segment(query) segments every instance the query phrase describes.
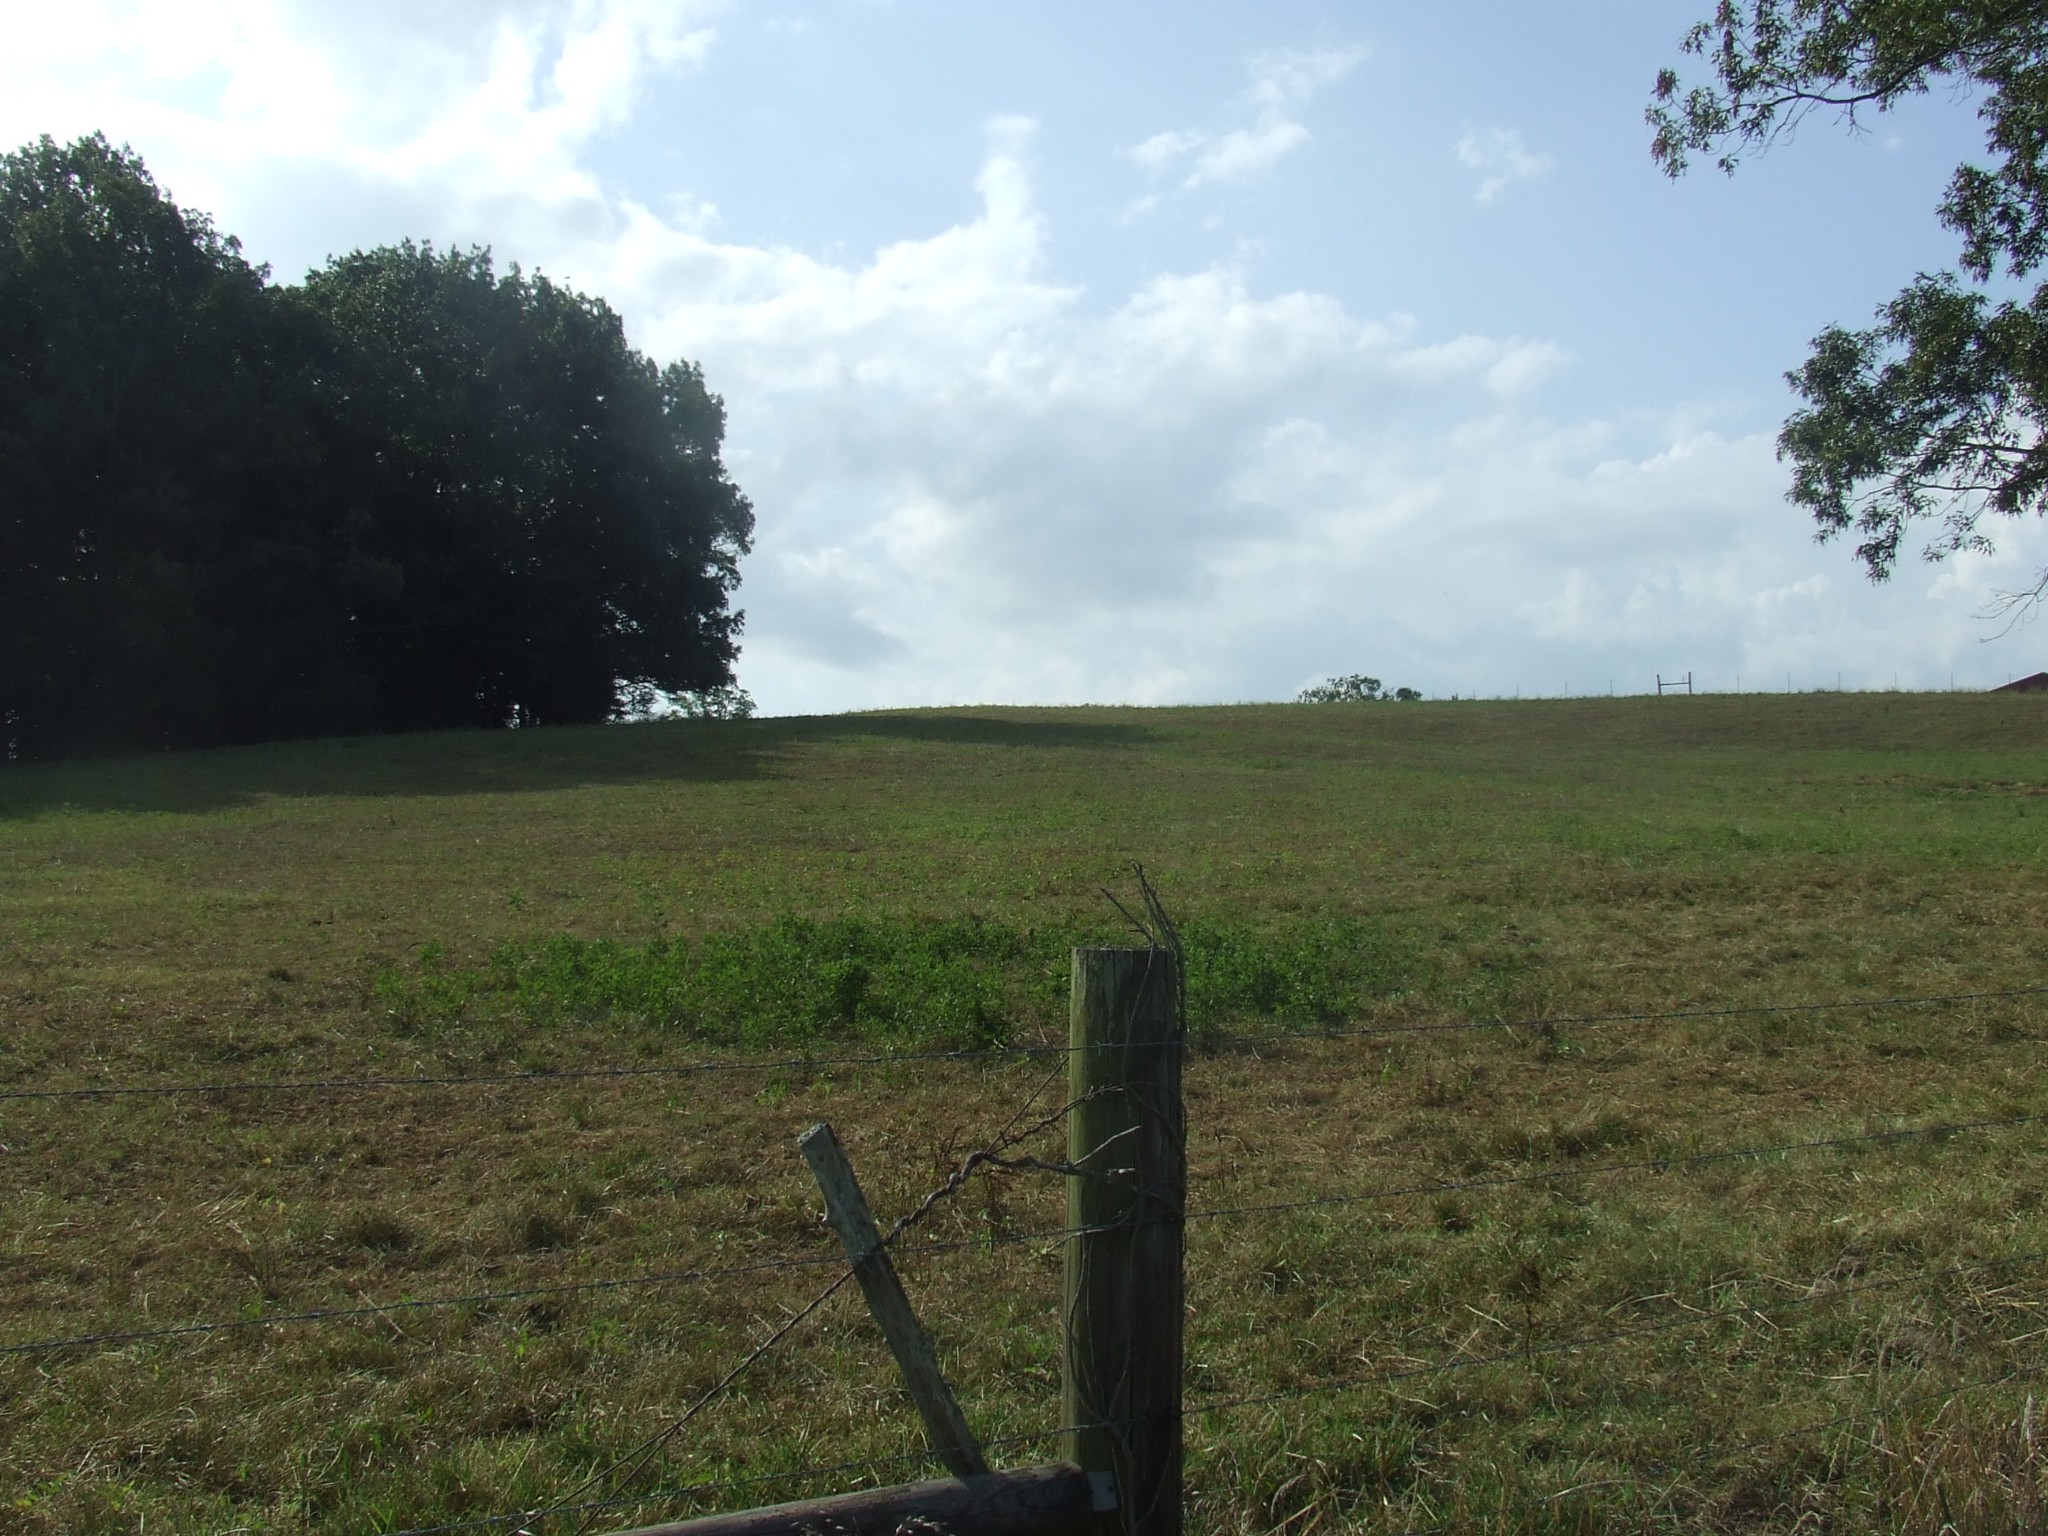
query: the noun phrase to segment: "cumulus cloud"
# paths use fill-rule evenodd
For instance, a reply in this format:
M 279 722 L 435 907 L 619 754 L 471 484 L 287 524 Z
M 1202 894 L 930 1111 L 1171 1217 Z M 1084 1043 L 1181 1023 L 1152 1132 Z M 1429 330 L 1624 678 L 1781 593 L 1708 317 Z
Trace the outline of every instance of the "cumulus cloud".
M 1529 150 L 1518 129 L 1491 128 L 1466 132 L 1456 145 L 1455 152 L 1460 163 L 1479 173 L 1480 179 L 1474 194 L 1476 201 L 1484 204 L 1492 201 L 1515 182 L 1540 178 L 1555 167 L 1551 156 Z
M 670 277 L 651 267 L 638 309 L 673 347 L 700 353 L 731 395 L 747 485 L 763 510 L 763 538 L 749 570 L 749 686 L 781 709 L 909 702 L 1276 697 L 1330 672 L 1365 667 L 1437 693 L 1644 687 L 1653 673 L 1691 669 L 1718 687 L 1790 672 L 1805 687 L 1850 634 L 1866 681 L 1937 678 L 1975 643 L 1966 613 L 1930 632 L 1924 580 L 1875 593 L 1845 578 L 1782 499 L 1782 472 L 1767 436 L 1722 433 L 1689 408 L 1562 422 L 1542 414 L 1542 385 L 1570 356 L 1547 338 L 1432 336 L 1414 316 L 1361 316 L 1314 290 L 1262 292 L 1245 269 L 1225 264 L 1160 276 L 1104 302 L 1053 279 L 1022 124 L 993 130 L 976 218 L 845 266 L 666 232 Z M 1990 568 L 1950 567 L 1935 579 L 1996 586 Z
M 1475 334 L 1437 317 L 1361 312 L 1327 292 L 1261 286 L 1249 257 L 1156 275 L 1127 292 L 1090 292 L 1060 276 L 1034 185 L 1035 126 L 1015 116 L 989 120 L 970 216 L 845 260 L 749 239 L 685 195 L 634 202 L 589 171 L 591 140 L 626 122 L 651 80 L 713 60 L 713 5 L 629 0 L 386 8 L 379 25 L 344 28 L 330 7 L 196 0 L 171 28 L 159 7 L 80 0 L 31 67 L 18 49 L 0 58 L 0 130 L 108 130 L 135 139 L 181 194 L 244 233 L 314 179 L 320 218 L 346 185 L 608 296 L 650 353 L 698 358 L 730 407 L 729 465 L 759 509 L 760 543 L 745 567 L 743 682 L 776 711 L 922 702 L 1272 698 L 1334 672 L 1362 670 L 1439 694 L 1646 686 L 1652 673 L 1692 670 L 1710 685 L 1830 681 L 1847 656 L 1866 683 L 1986 671 L 1978 611 L 2048 560 L 2048 532 L 2020 524 L 2001 547 L 1871 589 L 1786 506 L 1771 443 L 1680 402 L 1614 417 L 1559 418 L 1545 391 L 1572 356 L 1557 337 Z M 1177 188 L 1250 176 L 1304 140 L 1300 109 L 1359 62 L 1355 52 L 1270 54 L 1254 61 L 1237 128 L 1161 135 L 1134 153 Z M 1473 140 L 1483 176 L 1531 175 L 1528 150 Z M 92 48 L 70 27 L 82 8 L 100 32 Z
M 1174 175 L 1183 191 L 1208 185 L 1244 182 L 1266 172 L 1313 137 L 1299 115 L 1316 94 L 1345 77 L 1368 55 L 1364 48 L 1285 50 L 1256 54 L 1247 64 L 1251 82 L 1234 110 L 1247 121 L 1226 130 L 1167 129 L 1130 148 L 1127 155 L 1142 168 L 1158 176 Z M 1157 201 L 1153 198 L 1139 200 L 1139 208 Z
M 343 8 L 315 0 L 194 0 L 172 8 L 146 0 L 83 0 L 61 8 L 32 7 L 10 24 L 10 48 L 0 55 L 0 135 L 11 144 L 45 131 L 62 138 L 99 130 L 135 144 L 181 201 L 215 212 L 228 227 L 260 237 L 267 222 L 317 221 L 322 204 L 360 216 L 364 204 L 430 216 L 433 227 L 510 243 L 609 222 L 615 212 L 582 157 L 592 138 L 627 121 L 653 78 L 701 65 L 713 45 L 720 0 L 451 0 L 433 5 L 373 0 Z

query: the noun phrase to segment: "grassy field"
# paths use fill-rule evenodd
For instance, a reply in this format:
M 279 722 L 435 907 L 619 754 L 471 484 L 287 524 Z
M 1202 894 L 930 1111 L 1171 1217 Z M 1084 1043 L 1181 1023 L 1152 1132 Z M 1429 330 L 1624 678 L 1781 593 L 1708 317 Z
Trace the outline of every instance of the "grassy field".
M 1123 932 L 1107 900 L 1141 859 L 1189 930 L 1197 1053 L 1187 1076 L 1194 1202 L 1204 1211 L 1431 1186 L 1413 1195 L 1197 1219 L 1190 1227 L 1189 1400 L 1275 1398 L 1190 1419 L 1190 1516 L 1199 1531 L 2048 1530 L 2030 1395 L 2048 1358 L 2048 1128 L 2028 1125 L 1603 1173 L 1604 1166 L 2048 1113 L 2047 998 L 1311 1039 L 1298 1032 L 1987 992 L 2048 985 L 2048 700 L 1997 696 L 1807 695 L 1179 710 L 982 710 L 349 741 L 0 770 L 0 1089 L 454 1075 L 1033 1041 L 1060 1034 L 1066 948 Z M 0 1345 L 418 1299 L 640 1280 L 833 1254 L 792 1137 L 831 1119 L 885 1218 L 899 1215 L 1043 1086 L 1044 1063 L 996 1059 L 523 1083 L 0 1101 Z M 915 1450 L 918 1432 L 856 1297 L 844 1293 L 622 1485 L 592 1478 L 652 1435 L 827 1282 L 822 1264 L 0 1355 L 0 1532 L 385 1531 Z M 981 1434 L 1026 1438 L 1056 1425 L 1058 1265 L 1059 1190 L 1047 1178 L 980 1179 L 922 1226 L 902 1268 Z M 590 1530 L 846 1486 L 844 1477 L 596 1511 Z M 1015 1438 L 999 1459 L 1044 1460 L 1051 1443 Z

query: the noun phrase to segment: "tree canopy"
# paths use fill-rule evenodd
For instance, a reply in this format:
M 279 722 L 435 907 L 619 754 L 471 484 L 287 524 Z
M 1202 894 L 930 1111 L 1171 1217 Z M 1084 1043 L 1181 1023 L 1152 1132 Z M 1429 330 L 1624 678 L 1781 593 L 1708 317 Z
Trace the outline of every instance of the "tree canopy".
M 1391 701 L 1415 701 L 1423 697 L 1419 691 L 1405 686 L 1387 691 L 1380 679 L 1362 674 L 1332 676 L 1325 683 L 1308 687 L 1297 696 L 1297 703 L 1345 703 Z
M 1696 154 L 1710 154 L 1728 172 L 1818 109 L 1858 118 L 1947 83 L 1976 91 L 1989 164 L 1958 166 L 1937 212 L 1961 240 L 1960 273 L 1920 274 L 1863 329 L 1827 326 L 1789 380 L 1805 403 L 1785 423 L 1778 445 L 1794 471 L 1790 500 L 1811 511 L 1823 540 L 1854 531 L 1857 554 L 1873 580 L 1891 575 L 1910 525 L 1933 521 L 1925 558 L 1992 546 L 1985 514 L 2016 517 L 2048 510 L 2048 283 L 2021 297 L 1995 299 L 1985 288 L 1996 277 L 2023 281 L 2048 259 L 2048 0 L 1722 0 L 1713 17 L 1691 29 L 1681 47 L 1712 69 L 1712 81 L 1686 89 L 1673 69 L 1661 72 L 1648 113 L 1654 158 L 1675 178 Z M 2014 601 L 2048 595 L 2047 571 Z
M 409 243 L 337 257 L 297 286 L 275 284 L 207 220 L 163 196 L 139 158 L 96 137 L 61 146 L 47 138 L 0 159 L 0 755 L 219 743 L 337 732 L 606 720 L 664 693 L 733 698 L 738 560 L 750 546 L 753 512 L 720 463 L 724 410 L 692 363 L 658 365 L 629 346 L 608 305 L 516 268 L 500 275 L 487 252 Z

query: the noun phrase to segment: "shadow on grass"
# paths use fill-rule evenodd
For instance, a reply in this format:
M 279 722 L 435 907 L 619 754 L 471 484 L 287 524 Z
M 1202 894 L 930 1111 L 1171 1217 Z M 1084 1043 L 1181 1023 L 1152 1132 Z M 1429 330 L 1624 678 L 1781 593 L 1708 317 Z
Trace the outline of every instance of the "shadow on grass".
M 736 781 L 766 778 L 784 756 L 807 745 L 867 738 L 1014 750 L 1121 749 L 1155 740 L 1156 730 L 1114 721 L 999 714 L 922 712 L 805 717 L 727 722 L 675 721 L 634 725 L 348 737 L 153 755 L 0 765 L 0 820 L 26 819 L 58 810 L 189 813 L 225 808 L 272 796 L 413 796 L 547 792 L 592 785 Z

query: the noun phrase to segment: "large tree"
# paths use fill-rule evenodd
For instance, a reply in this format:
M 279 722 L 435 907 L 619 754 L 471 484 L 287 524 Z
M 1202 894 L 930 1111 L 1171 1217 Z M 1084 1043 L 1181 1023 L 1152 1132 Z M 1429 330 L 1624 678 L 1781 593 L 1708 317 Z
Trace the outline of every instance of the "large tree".
M 1711 68 L 1712 81 L 1686 88 L 1672 69 L 1661 72 L 1649 112 L 1655 159 L 1675 178 L 1701 153 L 1728 171 L 1818 110 L 1856 119 L 1946 84 L 1973 90 L 1986 131 L 1987 164 L 1957 167 L 1938 215 L 1961 238 L 1960 273 L 1920 274 L 1861 330 L 1831 325 L 1816 338 L 1807 361 L 1787 377 L 1805 403 L 1788 418 L 1778 444 L 1794 470 L 1790 500 L 1811 511 L 1823 540 L 1854 531 L 1857 555 L 1876 581 L 1890 576 L 1911 524 L 1934 523 L 1922 553 L 1929 560 L 1993 544 L 1986 515 L 2015 517 L 2048 511 L 2048 286 L 1995 298 L 1987 286 L 2027 279 L 2048 259 L 2048 0 L 1722 0 L 1714 16 L 1689 32 L 1681 47 Z M 2013 600 L 2030 602 L 2048 594 L 2047 571 Z
M 163 196 L 138 158 L 98 137 L 63 146 L 46 139 L 0 159 L 0 756 L 254 740 L 352 730 L 606 720 L 653 692 L 712 692 L 731 684 L 739 617 L 730 606 L 753 515 L 720 463 L 723 409 L 692 364 L 657 366 L 627 344 L 618 316 L 600 301 L 515 270 L 500 278 L 486 253 L 404 245 L 337 258 L 298 287 L 274 285 L 207 221 Z
M 730 683 L 739 616 L 727 606 L 753 526 L 750 506 L 722 470 L 723 407 L 692 364 L 657 366 L 626 344 L 620 318 L 602 302 L 514 270 L 499 278 L 484 251 L 446 251 L 408 244 L 338 258 L 309 278 L 301 296 L 335 337 L 340 357 L 326 391 L 341 442 L 334 466 L 360 550 L 393 576 L 384 601 L 362 616 L 357 639 L 381 680 L 380 723 L 390 727 L 595 721 L 619 712 L 635 688 L 697 693 Z
M 208 740 L 313 727 L 291 713 L 324 646 L 304 642 L 320 622 L 316 593 L 281 594 L 305 564 L 322 562 L 320 512 L 303 494 L 317 479 L 318 452 L 302 392 L 294 399 L 300 337 L 278 312 L 263 275 L 202 217 L 186 214 L 159 193 L 137 159 L 97 138 L 62 147 L 48 140 L 0 160 L 0 732 L 9 751 Z

